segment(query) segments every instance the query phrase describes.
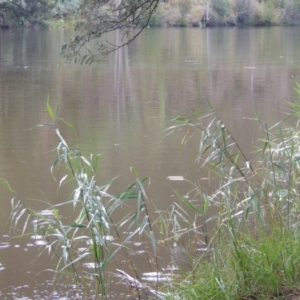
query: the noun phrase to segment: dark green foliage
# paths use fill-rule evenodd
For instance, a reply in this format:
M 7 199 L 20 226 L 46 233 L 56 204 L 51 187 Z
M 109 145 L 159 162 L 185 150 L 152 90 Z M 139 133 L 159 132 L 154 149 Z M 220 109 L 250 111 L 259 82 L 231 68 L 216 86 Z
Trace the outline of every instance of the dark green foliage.
M 110 53 L 132 42 L 148 25 L 159 4 L 160 0 L 144 0 L 138 1 L 126 0 L 122 0 L 115 2 L 110 2 L 106 0 L 85 0 L 78 10 L 78 15 L 85 20 L 85 25 L 80 27 L 81 33 L 74 38 L 71 43 L 65 44 L 62 49 L 62 53 L 63 57 L 70 61 L 85 63 L 89 64 L 98 60 L 101 55 Z M 122 30 L 122 38 L 114 42 L 110 42 L 105 39 L 99 39 L 108 33 L 117 31 Z M 81 48 L 89 46 L 88 50 L 83 55 Z M 91 47 L 90 41 L 95 41 L 96 47 Z
M 291 1 L 286 1 L 285 6 L 285 8 L 283 12 L 283 23 L 285 23 L 287 25 L 299 25 L 300 23 L 300 1 L 298 0 L 289 0 Z
M 237 25 L 245 25 L 249 23 L 253 14 L 253 4 L 252 0 L 236 0 L 233 9 L 236 16 L 236 19 Z
M 223 17 L 228 13 L 229 9 L 229 5 L 228 0 L 211 0 L 212 7 L 217 14 L 221 17 Z
M 24 2 L 20 0 L 13 1 L 4 1 L 0 3 L 0 26 L 5 27 L 20 27 L 43 26 L 43 19 L 49 14 L 51 10 L 54 6 L 54 1 L 46 0 L 25 0 Z
M 179 0 L 178 4 L 179 8 L 180 11 L 183 17 L 189 12 L 192 6 L 192 4 L 191 0 Z
M 158 6 L 156 10 L 152 15 L 149 21 L 148 26 L 153 27 L 158 27 L 163 26 L 164 21 L 164 17 L 163 10 L 161 6 Z M 140 24 L 141 26 L 145 26 L 147 21 L 148 20 L 143 20 Z

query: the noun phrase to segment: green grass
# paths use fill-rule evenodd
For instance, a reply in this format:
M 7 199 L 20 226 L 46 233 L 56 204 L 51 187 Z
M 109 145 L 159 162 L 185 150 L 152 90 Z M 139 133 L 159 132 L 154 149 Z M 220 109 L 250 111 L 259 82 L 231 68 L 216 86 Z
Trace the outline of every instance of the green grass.
M 253 159 L 248 159 L 224 124 L 210 106 L 210 113 L 177 118 L 176 124 L 169 129 L 173 132 L 180 128 L 184 135 L 183 143 L 187 144 L 190 138 L 199 137 L 199 152 L 196 162 L 200 168 L 205 168 L 217 178 L 218 188 L 210 193 L 205 193 L 199 183 L 192 183 L 191 201 L 179 195 L 184 211 L 193 210 L 193 218 L 181 218 L 181 227 L 185 228 L 189 224 L 197 224 L 196 218 L 204 220 L 203 228 L 215 221 L 214 230 L 206 240 L 206 246 L 209 251 L 205 255 L 197 252 L 195 242 L 193 251 L 188 250 L 186 256 L 191 256 L 193 263 L 189 271 L 175 276 L 172 286 L 168 285 L 164 290 L 171 295 L 167 299 L 294 299 L 300 293 L 300 242 L 299 237 L 300 171 L 300 133 L 299 120 L 291 126 L 281 122 L 270 128 L 257 117 L 266 137 L 260 141 L 260 147 Z M 189 236 L 193 230 L 194 239 L 204 241 L 203 232 L 195 228 L 189 228 Z M 218 213 L 210 217 L 204 208 L 207 202 Z M 292 103 L 294 117 L 299 115 L 299 103 Z M 186 217 L 192 213 L 180 213 Z M 299 85 L 295 89 L 300 94 Z M 186 243 L 192 243 L 189 238 Z M 169 218 L 175 220 L 174 215 Z M 185 249 L 192 249 L 189 245 Z
M 185 299 L 277 299 L 295 291 L 299 288 L 300 270 L 300 246 L 299 237 L 291 234 L 289 230 L 284 230 L 280 227 L 276 228 L 272 228 L 271 232 L 266 233 L 264 229 L 259 233 L 254 234 L 248 233 L 240 234 L 236 241 L 236 245 L 230 238 L 225 241 L 224 237 L 218 242 L 211 256 L 204 258 L 199 258 L 195 263 L 193 270 L 188 273 L 179 275 L 180 280 L 174 280 L 173 287 L 173 291 L 169 291 L 175 296 L 170 296 L 166 299 Z

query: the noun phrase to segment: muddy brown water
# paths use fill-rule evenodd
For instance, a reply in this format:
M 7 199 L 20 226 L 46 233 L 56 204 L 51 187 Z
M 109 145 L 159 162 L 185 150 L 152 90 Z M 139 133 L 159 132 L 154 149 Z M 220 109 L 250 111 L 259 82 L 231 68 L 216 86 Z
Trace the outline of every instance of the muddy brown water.
M 27 205 L 36 209 L 43 209 L 43 200 L 55 204 L 70 197 L 69 193 L 57 192 L 57 186 L 50 173 L 50 167 L 56 156 L 55 152 L 50 152 L 57 146 L 57 138 L 51 128 L 32 128 L 37 125 L 49 122 L 46 105 L 48 94 L 53 105 L 59 101 L 59 115 L 74 125 L 83 154 L 101 154 L 98 179 L 102 183 L 118 175 L 116 189 L 122 189 L 134 180 L 128 168 L 134 166 L 141 177 L 147 176 L 151 178 L 151 183 L 147 188 L 149 200 L 160 210 L 168 209 L 174 200 L 174 193 L 171 188 L 177 189 L 184 194 L 190 189 L 189 185 L 183 181 L 170 179 L 184 177 L 195 181 L 199 175 L 192 171 L 199 141 L 193 141 L 183 151 L 178 147 L 183 135 L 175 135 L 165 138 L 169 118 L 179 114 L 186 115 L 193 111 L 207 108 L 205 98 L 210 100 L 219 116 L 223 120 L 245 152 L 250 153 L 258 135 L 258 124 L 252 120 L 254 111 L 258 112 L 261 118 L 271 124 L 283 118 L 288 102 L 296 98 L 293 85 L 300 75 L 300 29 L 295 27 L 279 28 L 220 28 L 203 30 L 199 29 L 148 29 L 133 43 L 120 51 L 111 54 L 98 64 L 87 66 L 67 64 L 60 58 L 60 46 L 71 37 L 71 30 L 16 30 L 0 31 L 0 178 L 5 178 Z M 0 208 L 0 299 L 70 299 L 76 297 L 73 291 L 62 283 L 52 284 L 52 273 L 43 271 L 55 267 L 46 254 L 37 260 L 41 248 L 39 240 L 31 238 L 12 239 L 9 230 L 9 216 L 11 212 L 11 195 L 4 187 L 0 187 L 1 195 Z M 136 263 L 143 272 L 149 271 L 146 261 L 137 259 Z M 62 129 L 65 138 L 74 142 L 72 130 Z M 171 258 L 165 257 L 166 266 Z M 209 188 L 211 183 L 207 181 L 205 188 Z M 119 293 L 116 299 L 124 297 Z

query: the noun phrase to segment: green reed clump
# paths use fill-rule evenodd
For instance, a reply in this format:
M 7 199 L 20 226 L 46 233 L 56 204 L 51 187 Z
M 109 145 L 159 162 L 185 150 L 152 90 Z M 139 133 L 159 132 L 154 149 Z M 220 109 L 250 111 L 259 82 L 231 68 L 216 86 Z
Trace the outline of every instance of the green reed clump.
M 250 161 L 230 132 L 210 106 L 210 111 L 207 115 L 197 114 L 188 117 L 181 117 L 174 119 L 176 123 L 167 130 L 171 133 L 180 130 L 183 134 L 182 144 L 187 144 L 191 138 L 199 137 L 199 148 L 195 163 L 197 167 L 207 170 L 208 174 L 213 174 L 218 187 L 210 192 L 204 190 L 201 181 L 192 184 L 192 190 L 188 193 L 189 199 L 177 194 L 182 203 L 180 214 L 170 214 L 170 227 L 175 228 L 179 225 L 186 230 L 177 231 L 177 245 L 180 240 L 195 248 L 191 251 L 187 245 L 185 256 L 190 256 L 192 261 L 188 272 L 175 277 L 172 287 L 168 286 L 168 291 L 174 296 L 169 296 L 170 299 L 281 299 L 290 294 L 297 294 L 300 290 L 300 270 L 298 266 L 300 259 L 299 231 L 300 217 L 299 171 L 300 163 L 300 121 L 291 127 L 281 122 L 269 129 L 265 123 L 258 119 L 265 135 L 261 148 Z M 293 102 L 294 115 L 300 115 L 300 105 Z M 208 226 L 214 228 L 208 235 Z M 178 215 L 184 216 L 178 223 Z M 300 89 L 297 84 L 296 91 L 300 94 Z M 183 239 L 185 235 L 194 238 Z
M 86 157 L 81 154 L 80 150 L 73 150 L 62 136 L 57 124 L 57 108 L 54 113 L 48 101 L 47 109 L 52 122 L 40 126 L 52 126 L 59 140 L 57 151 L 58 156 L 51 168 L 51 174 L 58 164 L 64 167 L 65 174 L 58 181 L 59 189 L 66 182 L 74 184 L 71 199 L 62 200 L 58 205 L 47 204 L 46 209 L 41 211 L 36 211 L 26 206 L 5 180 L 1 180 L 14 195 L 12 202 L 12 227 L 16 228 L 22 222 L 21 236 L 28 235 L 42 235 L 42 239 L 46 242 L 41 253 L 48 252 L 56 263 L 56 267 L 52 270 L 55 274 L 55 278 L 72 278 L 85 297 L 91 296 L 95 298 L 104 297 L 108 295 L 110 281 L 109 274 L 116 274 L 115 257 L 121 253 L 126 257 L 127 263 L 132 272 L 136 274 L 129 254 L 134 252 L 130 247 L 130 243 L 133 239 L 142 235 L 148 236 L 153 247 L 154 257 L 156 252 L 156 243 L 146 203 L 147 197 L 143 185 L 147 178 L 140 180 L 135 169 L 131 168 L 135 181 L 123 192 L 117 195 L 110 194 L 109 191 L 112 181 L 102 185 L 97 184 L 96 172 L 99 161 L 97 156 Z M 118 210 L 122 209 L 130 199 L 132 210 L 128 215 L 120 214 L 124 217 L 115 221 L 113 216 Z M 59 209 L 63 206 L 70 207 L 72 217 L 63 215 Z M 137 288 L 138 292 L 144 288 L 140 284 Z M 123 278 L 127 276 L 125 272 L 118 270 L 119 273 L 125 274 Z M 154 261 L 154 269 L 157 268 Z M 131 203 L 134 198 L 135 204 Z M 132 277 L 132 281 L 137 279 Z

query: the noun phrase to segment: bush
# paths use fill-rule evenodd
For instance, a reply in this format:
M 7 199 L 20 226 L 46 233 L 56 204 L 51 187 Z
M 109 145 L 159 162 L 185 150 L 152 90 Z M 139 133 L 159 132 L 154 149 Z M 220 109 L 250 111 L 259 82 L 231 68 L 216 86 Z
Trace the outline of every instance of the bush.
M 188 21 L 188 24 L 192 26 L 196 27 L 200 26 L 201 19 L 204 14 L 205 14 L 205 10 L 204 7 L 198 6 L 194 7 L 193 7 L 189 13 L 188 13 L 186 17 Z
M 151 27 L 158 27 L 163 26 L 164 22 L 164 10 L 162 5 L 158 5 L 158 6 L 156 10 L 152 15 L 149 21 L 149 24 L 147 24 Z M 144 26 L 147 20 L 141 20 L 143 21 L 139 24 L 142 26 Z
M 151 18 L 149 22 L 149 26 L 154 27 L 162 26 L 164 21 L 163 9 L 162 8 L 159 4 L 155 12 L 151 17 Z
M 235 0 L 233 3 L 233 10 L 236 20 L 236 24 L 239 25 L 244 25 L 249 24 L 251 19 L 253 15 L 253 2 L 250 0 Z
M 299 25 L 300 23 L 300 2 L 295 0 L 291 0 L 287 2 L 284 11 L 283 9 L 282 18 L 282 22 L 287 25 Z
M 277 18 L 276 11 L 272 5 L 264 4 L 260 5 L 256 5 L 254 11 L 253 18 L 252 23 L 253 21 L 253 25 L 262 26 L 268 26 L 277 24 Z
M 196 137 L 199 130 L 200 147 L 196 161 L 200 168 L 207 167 L 219 180 L 219 186 L 208 194 L 201 183 L 192 183 L 193 190 L 185 196 L 178 195 L 186 209 L 181 208 L 180 214 L 187 219 L 181 228 L 187 228 L 188 234 L 194 233 L 206 245 L 199 249 L 198 258 L 194 255 L 192 267 L 189 272 L 174 279 L 165 289 L 172 294 L 168 299 L 263 299 L 297 299 L 300 291 L 300 245 L 299 238 L 300 216 L 300 194 L 299 190 L 300 176 L 300 120 L 292 125 L 284 125 L 281 121 L 270 131 L 263 121 L 257 119 L 264 129 L 265 136 L 255 158 L 249 160 L 238 145 L 228 129 L 212 110 L 204 116 L 192 115 L 188 118 L 180 117 L 175 120 L 182 124 L 177 126 L 183 130 L 184 139 L 182 143 L 187 144 L 191 137 Z M 206 227 L 212 220 L 216 220 L 214 233 L 208 236 Z M 293 115 L 300 116 L 300 103 L 292 103 Z M 216 215 L 206 214 L 211 204 Z M 300 85 L 296 84 L 295 89 L 300 96 Z M 197 224 L 202 224 L 202 231 L 198 229 Z M 197 223 L 195 214 L 201 219 Z M 174 131 L 174 125 L 169 129 Z M 194 211 L 194 215 L 187 210 Z
M 171 8 L 171 9 L 167 11 L 165 15 L 165 19 L 166 25 L 171 26 L 181 26 L 182 22 L 182 17 L 178 8 Z
M 229 5 L 228 0 L 211 0 L 212 7 L 215 12 L 221 17 L 224 18 L 226 14 L 227 16 L 229 9 Z
M 182 13 L 182 17 L 184 17 L 190 10 L 192 6 L 192 4 L 191 0 L 180 0 L 178 1 L 178 5 L 181 15 Z

